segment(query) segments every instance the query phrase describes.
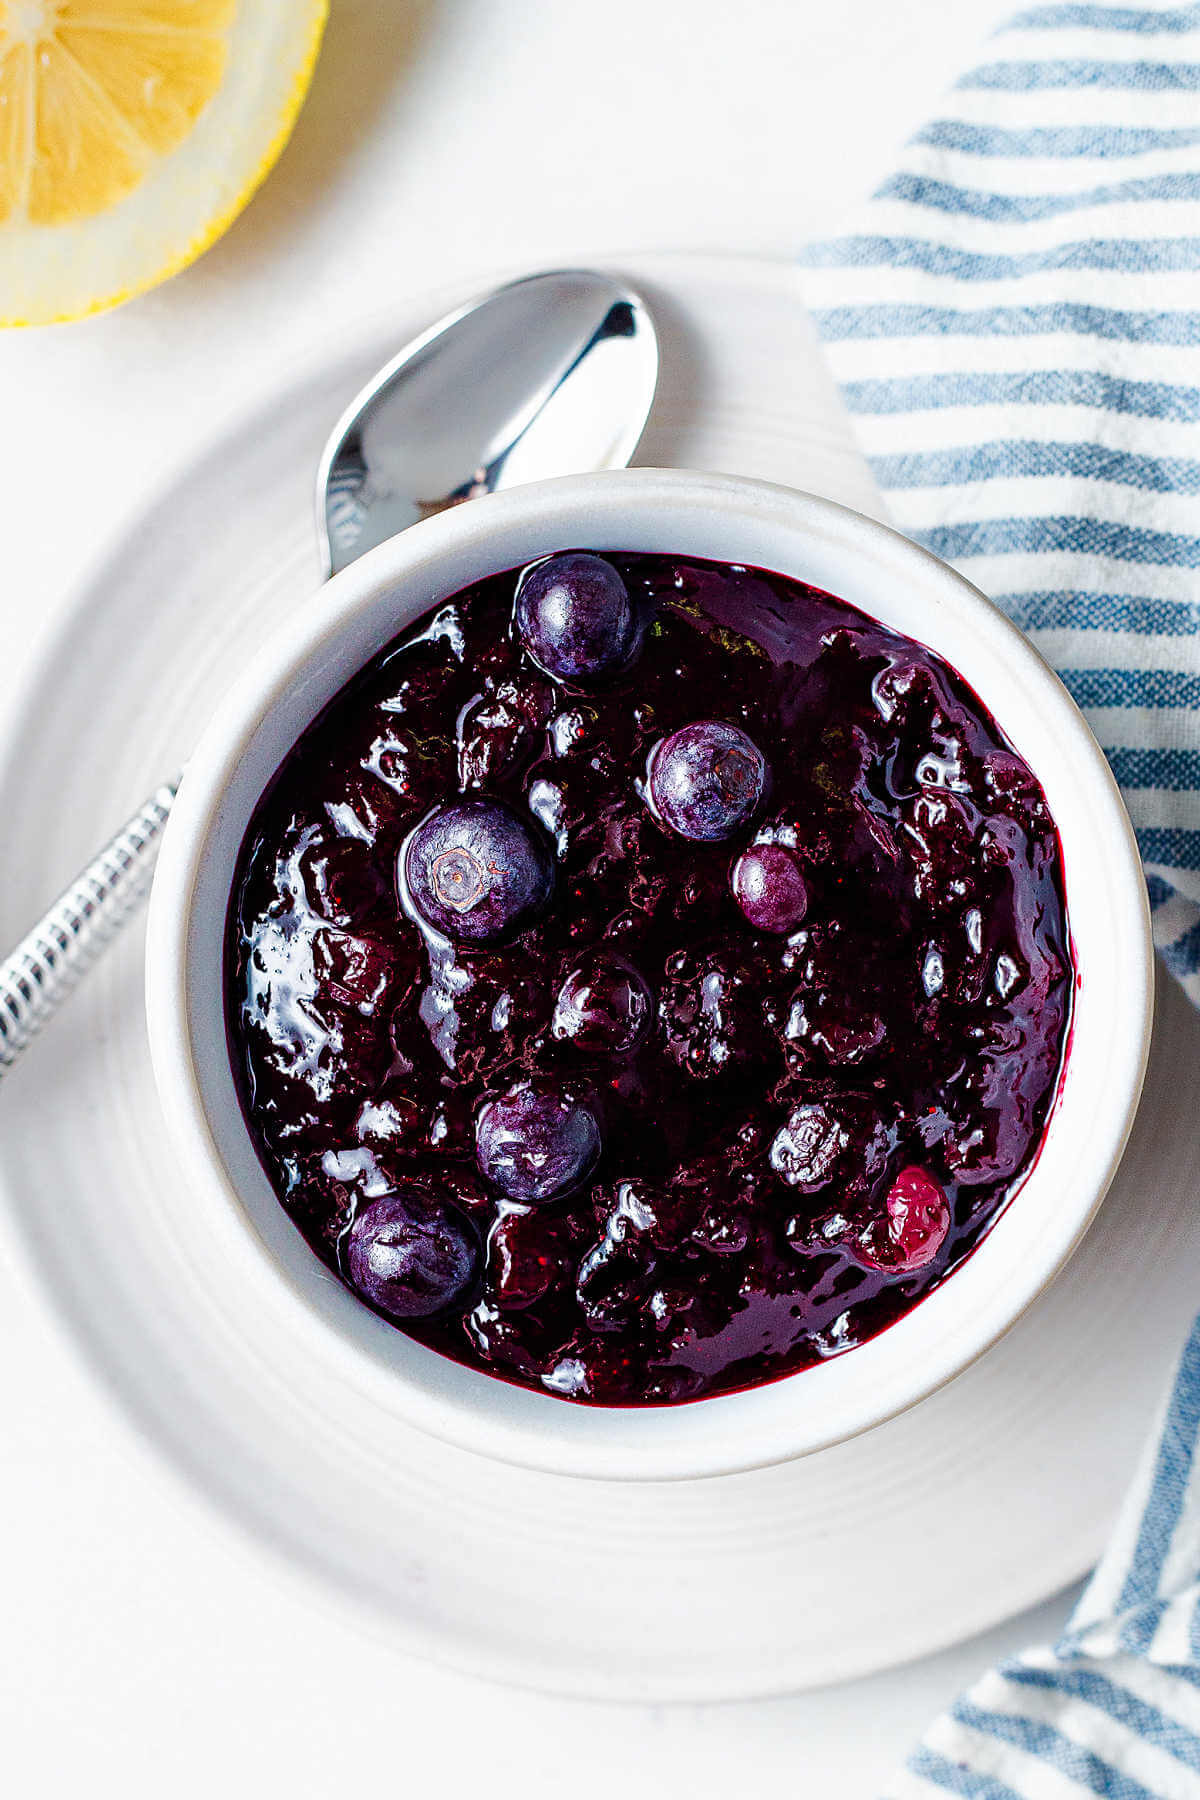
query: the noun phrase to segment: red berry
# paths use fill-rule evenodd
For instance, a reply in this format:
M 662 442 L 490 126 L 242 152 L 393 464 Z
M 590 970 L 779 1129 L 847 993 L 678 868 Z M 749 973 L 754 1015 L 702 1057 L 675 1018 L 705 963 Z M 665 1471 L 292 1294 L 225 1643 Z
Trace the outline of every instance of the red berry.
M 952 1212 L 943 1188 L 922 1167 L 910 1166 L 900 1171 L 886 1197 L 886 1217 L 874 1221 L 860 1239 L 858 1255 L 869 1266 L 898 1273 L 912 1273 L 927 1267 L 938 1255 L 950 1230 Z
M 732 892 L 748 922 L 756 929 L 779 935 L 788 934 L 799 927 L 807 912 L 808 894 L 799 860 L 794 850 L 782 843 L 753 844 L 735 863 L 731 876 Z

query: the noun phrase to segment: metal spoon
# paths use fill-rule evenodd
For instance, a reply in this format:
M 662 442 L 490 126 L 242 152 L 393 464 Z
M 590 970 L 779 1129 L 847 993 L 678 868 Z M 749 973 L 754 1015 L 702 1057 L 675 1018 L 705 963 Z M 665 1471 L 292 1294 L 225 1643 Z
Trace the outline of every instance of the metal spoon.
M 421 518 L 487 493 L 547 477 L 627 466 L 643 430 L 658 380 L 658 348 L 653 324 L 639 295 L 609 276 L 583 269 L 538 274 L 509 284 L 454 310 L 407 345 L 359 394 L 331 432 L 317 470 L 317 530 L 326 578 Z M 179 785 L 178 778 L 161 786 L 70 886 L 0 966 L 0 1078 L 146 896 L 161 836 Z

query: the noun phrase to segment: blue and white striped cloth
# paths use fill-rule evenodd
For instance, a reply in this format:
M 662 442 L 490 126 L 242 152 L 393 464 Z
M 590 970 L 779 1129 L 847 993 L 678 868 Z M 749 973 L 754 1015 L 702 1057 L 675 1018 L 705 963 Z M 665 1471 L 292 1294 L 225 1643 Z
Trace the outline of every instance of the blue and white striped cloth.
M 873 469 L 900 527 L 961 568 L 1032 636 L 1088 716 L 1125 791 L 1148 873 L 1157 942 L 1167 964 L 1200 1004 L 1200 8 L 1063 3 L 1032 6 L 1000 28 L 985 60 L 958 83 L 939 118 L 921 132 L 853 230 L 804 253 L 806 294 Z M 1174 1390 L 1110 1547 L 1061 1641 L 993 1670 L 937 1721 L 889 1791 L 898 1800 L 1200 1799 L 1200 1323 L 1183 1356 Z
M 1195 1800 L 1200 1791 L 1200 1349 L 1198 1322 L 1181 1359 L 1172 1393 L 1127 1500 L 1111 1543 L 1058 1644 L 1028 1652 L 989 1672 L 942 1716 L 886 1792 L 896 1800 L 1092 1800 L 1097 1795 L 1119 1800 Z
M 850 231 L 803 253 L 805 292 L 863 444 L 898 527 L 962 569 L 1027 631 L 1060 674 L 1104 745 L 1131 810 L 1149 879 L 1157 943 L 1166 963 L 1200 1004 L 1200 9 L 1060 3 L 1023 10 L 990 40 L 988 58 L 966 75 Z

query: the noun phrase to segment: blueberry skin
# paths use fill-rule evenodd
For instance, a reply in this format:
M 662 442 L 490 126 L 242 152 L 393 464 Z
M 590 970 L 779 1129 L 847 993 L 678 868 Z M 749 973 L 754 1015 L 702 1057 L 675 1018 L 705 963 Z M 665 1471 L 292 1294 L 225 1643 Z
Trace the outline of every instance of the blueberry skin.
M 434 809 L 416 828 L 401 849 L 402 883 L 418 912 L 438 930 L 457 941 L 493 943 L 516 934 L 544 909 L 553 893 L 555 869 L 551 852 L 537 825 L 499 800 L 482 796 L 448 802 Z
M 567 973 L 557 996 L 551 1024 L 552 1035 L 589 1054 L 621 1056 L 629 1053 L 644 1037 L 652 1021 L 653 1005 L 650 990 L 643 976 L 623 956 L 601 949 L 589 953 Z
M 731 873 L 731 885 L 734 896 L 748 922 L 757 930 L 782 935 L 797 929 L 806 915 L 808 895 L 800 863 L 794 851 L 785 844 L 753 844 L 736 862 Z
M 518 583 L 514 614 L 516 630 L 526 651 L 540 668 L 556 679 L 584 684 L 616 673 L 631 661 L 640 640 L 639 622 L 626 585 L 617 570 L 603 558 L 587 552 L 570 552 L 550 557 L 524 571 Z
M 648 763 L 648 787 L 652 807 L 662 821 L 681 836 L 694 841 L 718 841 L 734 835 L 751 818 L 762 800 L 768 777 L 767 759 L 742 729 L 720 721 L 697 721 L 683 727 L 654 747 Z
M 360 1296 L 393 1319 L 426 1318 L 459 1302 L 477 1282 L 482 1260 L 482 1246 L 472 1223 L 457 1207 L 413 1188 L 376 1199 L 358 1213 L 348 1235 L 344 1261 L 350 1281 Z
M 541 1081 L 521 1083 L 483 1107 L 476 1120 L 476 1155 L 481 1174 L 509 1199 L 526 1204 L 538 1204 L 554 1200 L 578 1187 L 589 1176 L 601 1153 L 601 1135 L 597 1117 L 587 1102 L 560 1084 Z

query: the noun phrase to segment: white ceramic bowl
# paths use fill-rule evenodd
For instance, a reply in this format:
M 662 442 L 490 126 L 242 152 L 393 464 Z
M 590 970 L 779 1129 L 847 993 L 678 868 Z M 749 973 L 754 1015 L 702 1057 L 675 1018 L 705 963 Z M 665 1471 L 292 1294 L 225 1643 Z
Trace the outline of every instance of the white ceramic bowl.
M 162 1203 L 201 1209 L 226 1258 L 240 1263 L 238 1291 L 258 1294 L 255 1340 L 264 1357 L 300 1337 L 334 1379 L 369 1389 L 388 1413 L 480 1453 L 562 1473 L 614 1479 L 675 1479 L 738 1471 L 813 1451 L 868 1428 L 918 1401 L 962 1370 L 1012 1324 L 1068 1260 L 1103 1198 L 1126 1141 L 1141 1087 L 1152 1014 L 1153 973 L 1145 886 L 1131 828 L 1104 756 L 1065 690 L 1020 632 L 958 574 L 886 527 L 823 499 L 743 479 L 678 471 L 635 470 L 545 483 L 475 502 L 417 525 L 333 578 L 254 661 L 209 726 L 189 765 L 165 839 L 152 893 L 147 950 L 148 1017 L 156 1079 L 185 1180 Z M 238 1103 L 227 1050 L 222 991 L 223 936 L 235 862 L 251 811 L 303 728 L 384 642 L 433 604 L 481 577 L 569 545 L 690 555 L 765 567 L 822 586 L 940 652 L 971 684 L 1040 778 L 1062 838 L 1069 918 L 1079 970 L 1071 1050 L 1042 1150 L 1028 1178 L 972 1257 L 898 1324 L 842 1357 L 749 1391 L 670 1408 L 591 1409 L 515 1387 L 450 1361 L 387 1325 L 331 1278 L 280 1208 L 251 1144 Z

